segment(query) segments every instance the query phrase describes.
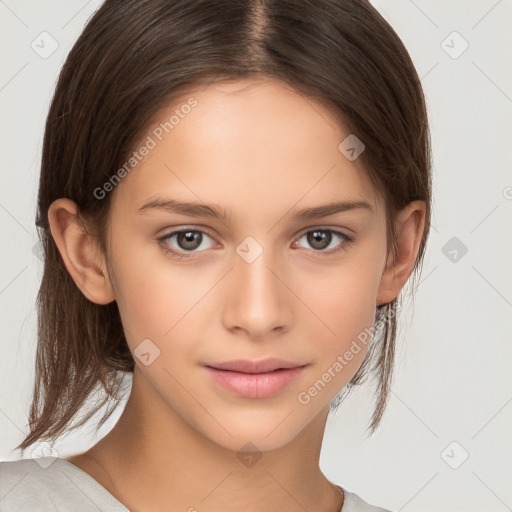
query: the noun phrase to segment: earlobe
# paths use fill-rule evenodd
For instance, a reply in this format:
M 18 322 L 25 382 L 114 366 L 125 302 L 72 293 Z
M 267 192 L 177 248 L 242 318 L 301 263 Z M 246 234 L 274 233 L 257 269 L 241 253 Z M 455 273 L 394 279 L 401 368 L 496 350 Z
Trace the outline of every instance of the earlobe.
M 107 304 L 112 302 L 115 298 L 103 258 L 94 239 L 85 233 L 82 225 L 77 215 L 78 208 L 76 203 L 66 198 L 60 198 L 52 203 L 48 212 L 48 217 L 51 233 L 60 253 L 67 270 L 78 287 L 89 300 L 97 304 Z
M 397 219 L 397 255 L 390 254 L 380 282 L 377 300 L 377 305 L 389 303 L 396 299 L 399 293 L 406 283 L 412 273 L 419 249 L 425 224 L 425 202 L 417 200 L 410 203 L 402 210 L 399 213 Z

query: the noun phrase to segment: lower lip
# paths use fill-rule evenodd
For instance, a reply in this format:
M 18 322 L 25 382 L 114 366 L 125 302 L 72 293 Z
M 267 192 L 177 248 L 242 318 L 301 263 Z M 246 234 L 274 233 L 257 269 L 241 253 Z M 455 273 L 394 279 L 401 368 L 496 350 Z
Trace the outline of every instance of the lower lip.
M 229 391 L 239 396 L 250 398 L 264 398 L 272 396 L 278 393 L 286 387 L 301 374 L 305 367 L 303 366 L 287 369 L 281 369 L 264 373 L 256 373 L 252 374 L 234 371 L 222 370 L 210 367 L 206 367 L 212 377 L 216 382 Z

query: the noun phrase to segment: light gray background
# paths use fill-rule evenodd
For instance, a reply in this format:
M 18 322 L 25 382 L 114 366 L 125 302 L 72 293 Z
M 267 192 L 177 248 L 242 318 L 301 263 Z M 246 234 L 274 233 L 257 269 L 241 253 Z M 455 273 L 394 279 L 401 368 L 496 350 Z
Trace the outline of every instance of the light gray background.
M 511 317 L 512 300 L 511 239 L 512 201 L 512 57 L 512 0 L 384 0 L 374 3 L 404 41 L 421 76 L 428 103 L 434 154 L 434 209 L 433 224 L 422 277 L 414 305 L 404 310 L 392 395 L 380 429 L 369 439 L 364 432 L 371 413 L 372 388 L 360 389 L 328 422 L 321 459 L 321 467 L 331 480 L 359 493 L 367 500 L 395 511 L 512 511 L 512 454 Z M 0 0 L 1 60 L 0 92 L 1 122 L 0 224 L 1 228 L 0 308 L 0 461 L 21 458 L 12 448 L 24 437 L 32 387 L 36 326 L 35 298 L 41 276 L 42 265 L 34 247 L 37 237 L 34 220 L 43 130 L 48 107 L 59 70 L 87 20 L 101 2 L 80 0 Z M 91 426 L 54 445 L 60 457 L 85 449 L 96 441 Z M 46 30 L 59 44 L 55 52 L 44 59 L 30 46 Z M 117 419 L 122 407 L 99 433 L 104 436 Z M 34 455 L 46 454 L 44 445 Z M 52 49 L 46 38 L 45 49 Z

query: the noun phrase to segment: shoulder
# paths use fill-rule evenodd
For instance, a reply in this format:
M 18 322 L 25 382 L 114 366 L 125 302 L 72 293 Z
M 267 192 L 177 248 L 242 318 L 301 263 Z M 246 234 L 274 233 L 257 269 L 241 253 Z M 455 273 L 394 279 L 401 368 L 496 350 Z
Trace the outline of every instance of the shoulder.
M 7 504 L 14 502 L 18 503 L 21 510 L 21 505 L 25 506 L 41 504 L 40 497 L 45 488 L 51 484 L 52 477 L 55 473 L 55 469 L 47 465 L 53 457 L 38 459 L 24 459 L 13 461 L 0 462 L 0 496 L 2 496 L 1 511 L 7 510 L 11 510 Z M 40 466 L 36 460 L 42 462 Z
M 370 504 L 365 501 L 359 496 L 352 492 L 347 491 L 346 489 L 342 488 L 345 497 L 343 506 L 340 512 L 392 512 L 387 509 L 381 508 Z
M 125 510 L 106 490 L 102 488 L 88 475 L 80 470 L 64 459 L 53 457 L 43 457 L 0 462 L 0 512 L 20 512 L 30 510 L 36 510 L 40 512 L 52 512 L 62 510 L 73 510 L 77 512 L 84 512 L 94 509 L 116 512 Z

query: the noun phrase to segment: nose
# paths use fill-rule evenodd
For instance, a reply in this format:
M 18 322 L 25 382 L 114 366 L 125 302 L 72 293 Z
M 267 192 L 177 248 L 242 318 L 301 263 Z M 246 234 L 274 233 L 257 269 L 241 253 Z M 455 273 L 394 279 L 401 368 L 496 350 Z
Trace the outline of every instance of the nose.
M 243 333 L 251 339 L 265 339 L 290 329 L 293 313 L 293 293 L 285 286 L 286 280 L 282 269 L 272 257 L 270 251 L 263 250 L 259 257 L 250 262 L 237 254 L 234 255 L 234 266 L 229 275 L 229 283 L 227 283 L 223 314 L 223 321 L 226 328 L 235 333 Z

